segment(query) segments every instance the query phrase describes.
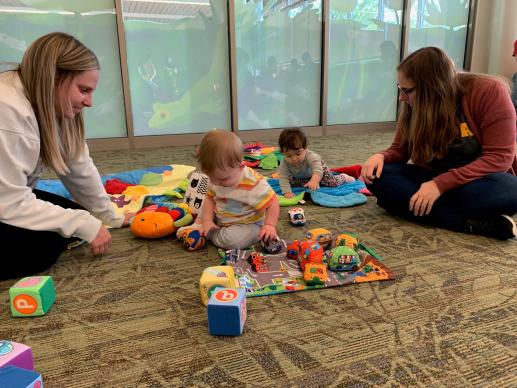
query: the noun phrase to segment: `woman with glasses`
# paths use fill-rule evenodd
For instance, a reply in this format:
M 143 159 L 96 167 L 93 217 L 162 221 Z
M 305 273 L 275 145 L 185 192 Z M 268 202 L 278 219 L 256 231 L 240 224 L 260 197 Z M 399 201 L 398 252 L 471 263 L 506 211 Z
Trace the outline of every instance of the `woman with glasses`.
M 387 150 L 374 154 L 363 164 L 361 175 L 370 190 L 377 198 L 378 205 L 393 213 L 413 220 L 456 231 L 493 237 L 504 240 L 517 236 L 517 227 L 512 217 L 517 211 L 517 161 L 515 149 L 515 111 L 511 100 L 509 86 L 498 78 L 484 75 L 457 72 L 452 61 L 443 50 L 433 47 L 427 47 L 416 51 L 403 60 L 397 68 L 399 99 L 402 106 L 393 143 Z

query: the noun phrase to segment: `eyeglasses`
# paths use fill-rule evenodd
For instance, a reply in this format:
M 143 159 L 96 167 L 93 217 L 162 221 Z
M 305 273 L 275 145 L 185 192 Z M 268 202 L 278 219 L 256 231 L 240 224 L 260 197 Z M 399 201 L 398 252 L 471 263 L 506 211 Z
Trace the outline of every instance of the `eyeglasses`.
M 409 94 L 413 92 L 416 88 L 417 87 L 407 88 L 402 88 L 397 82 L 397 86 L 400 92 L 401 92 L 407 97 L 409 97 Z

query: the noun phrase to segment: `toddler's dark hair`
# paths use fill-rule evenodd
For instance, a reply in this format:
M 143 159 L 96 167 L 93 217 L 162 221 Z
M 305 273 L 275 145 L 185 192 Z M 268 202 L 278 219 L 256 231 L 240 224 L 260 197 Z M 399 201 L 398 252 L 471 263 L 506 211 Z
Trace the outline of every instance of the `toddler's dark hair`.
M 280 149 L 281 152 L 285 152 L 289 150 L 296 150 L 301 148 L 306 149 L 308 144 L 307 138 L 303 132 L 300 128 L 289 128 L 283 130 L 280 135 L 278 140 Z

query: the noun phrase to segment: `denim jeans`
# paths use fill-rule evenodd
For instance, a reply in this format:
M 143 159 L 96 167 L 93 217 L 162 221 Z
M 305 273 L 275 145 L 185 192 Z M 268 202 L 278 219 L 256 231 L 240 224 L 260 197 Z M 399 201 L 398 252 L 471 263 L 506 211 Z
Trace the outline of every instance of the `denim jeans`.
M 470 219 L 484 219 L 503 214 L 510 215 L 517 213 L 517 177 L 508 173 L 493 173 L 446 192 L 439 197 L 434 204 L 430 214 L 426 216 L 414 216 L 409 209 L 409 202 L 411 198 L 419 189 L 421 184 L 431 180 L 437 173 L 415 165 L 403 163 L 386 163 L 384 167 L 380 178 L 376 178 L 367 188 L 377 197 L 377 204 L 392 213 L 414 221 L 424 223 L 451 230 L 462 231 L 465 220 Z

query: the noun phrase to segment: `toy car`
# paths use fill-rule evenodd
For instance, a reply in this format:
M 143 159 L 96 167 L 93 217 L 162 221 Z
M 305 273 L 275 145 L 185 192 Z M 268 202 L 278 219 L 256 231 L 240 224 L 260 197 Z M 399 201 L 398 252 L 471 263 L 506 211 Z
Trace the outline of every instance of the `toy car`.
M 263 250 L 265 253 L 274 254 L 280 252 L 283 246 L 284 245 L 282 240 L 278 240 L 270 239 L 267 242 L 261 241 L 261 245 Z
M 203 236 L 201 236 L 200 231 L 196 229 L 192 229 L 185 235 L 183 243 L 184 247 L 189 251 L 193 251 L 197 250 L 201 248 L 205 245 L 207 239 Z
M 186 235 L 193 229 L 191 228 L 183 228 L 180 233 L 177 233 L 177 239 L 182 243 L 184 242 Z
M 178 239 L 184 246 L 188 251 L 194 251 L 199 249 L 203 247 L 206 242 L 206 238 L 200 234 L 200 230 L 192 228 L 184 228 L 177 236 Z
M 297 260 L 299 255 L 299 248 L 302 241 L 300 240 L 294 240 L 292 243 L 287 246 L 286 255 L 287 259 Z
M 332 241 L 332 233 L 326 229 L 322 228 L 316 228 L 311 230 L 307 233 L 306 238 L 308 240 L 313 240 L 319 243 L 322 247 L 327 248 L 329 247 Z
M 288 211 L 289 223 L 294 226 L 300 226 L 305 225 L 306 221 L 304 210 L 300 207 L 296 207 L 298 208 L 293 208 Z
M 304 277 L 304 281 L 308 284 L 324 284 L 327 279 L 327 266 L 323 263 L 312 263 L 310 262 L 305 264 L 305 268 L 303 272 Z
M 259 273 L 260 272 L 268 272 L 269 270 L 267 265 L 265 261 L 265 258 L 263 254 L 259 252 L 252 252 L 246 261 L 251 265 L 251 269 L 255 272 Z
M 335 246 L 344 246 L 348 247 L 353 248 L 355 249 L 359 243 L 359 239 L 354 235 L 350 233 L 340 233 L 336 238 L 335 242 Z
M 337 246 L 330 251 L 326 253 L 327 263 L 329 269 L 333 271 L 357 271 L 361 265 L 361 259 L 359 255 L 353 248 L 342 246 Z
M 318 242 L 311 240 L 304 240 L 299 246 L 299 250 L 298 261 L 302 270 L 304 270 L 306 264 L 310 262 L 317 263 L 321 263 L 323 260 L 323 249 Z

